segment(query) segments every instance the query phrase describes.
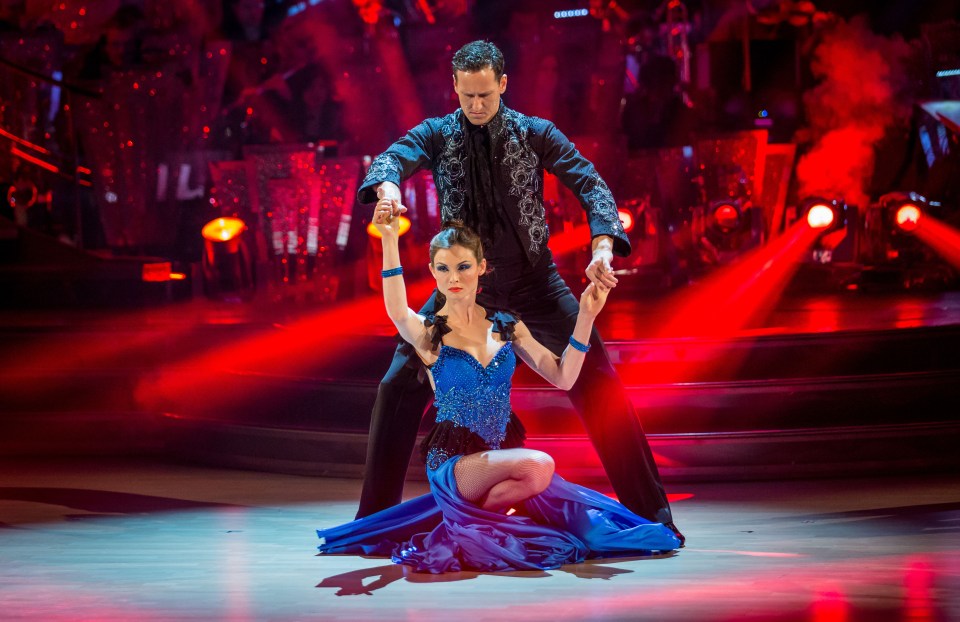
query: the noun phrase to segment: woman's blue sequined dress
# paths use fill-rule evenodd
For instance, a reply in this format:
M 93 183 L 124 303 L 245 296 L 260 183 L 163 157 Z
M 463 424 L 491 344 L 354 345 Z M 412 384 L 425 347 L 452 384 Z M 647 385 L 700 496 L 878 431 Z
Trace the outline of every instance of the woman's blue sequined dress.
M 436 390 L 437 424 L 422 446 L 431 493 L 337 527 L 319 530 L 320 552 L 392 556 L 393 562 L 409 565 L 419 571 L 435 573 L 464 570 L 489 571 L 548 569 L 593 558 L 638 555 L 674 550 L 680 545 L 672 530 L 639 517 L 619 503 L 591 489 L 567 482 L 556 474 L 546 490 L 520 504 L 511 515 L 487 511 L 463 499 L 458 493 L 453 469 L 460 456 L 484 450 L 521 446 L 524 430 L 510 410 L 511 381 L 516 363 L 511 341 L 506 341 L 486 367 L 467 352 L 443 344 L 432 370 Z M 512 333 L 512 324 L 504 322 L 505 314 L 497 314 L 493 323 L 503 339 Z M 437 342 L 442 333 L 438 315 Z

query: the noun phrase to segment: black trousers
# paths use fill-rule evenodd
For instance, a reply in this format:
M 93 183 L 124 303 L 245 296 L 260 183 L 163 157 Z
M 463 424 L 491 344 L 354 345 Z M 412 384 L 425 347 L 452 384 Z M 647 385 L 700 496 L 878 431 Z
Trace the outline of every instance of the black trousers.
M 621 503 L 644 518 L 658 522 L 672 522 L 671 512 L 656 464 L 639 420 L 596 329 L 590 339 L 591 347 L 577 381 L 568 394 L 600 458 L 609 479 Z M 366 458 L 365 476 L 357 519 L 400 503 L 407 469 L 421 420 L 433 397 L 429 382 L 418 381 L 420 361 L 411 347 L 402 343 L 397 349 L 390 367 L 380 384 L 372 415 Z M 548 253 L 537 266 L 521 263 L 510 265 L 497 261 L 491 273 L 482 276 L 478 303 L 490 310 L 508 310 L 517 314 L 538 341 L 559 355 L 563 351 L 574 328 L 579 308 L 578 300 L 563 281 Z M 434 310 L 435 291 L 423 308 Z

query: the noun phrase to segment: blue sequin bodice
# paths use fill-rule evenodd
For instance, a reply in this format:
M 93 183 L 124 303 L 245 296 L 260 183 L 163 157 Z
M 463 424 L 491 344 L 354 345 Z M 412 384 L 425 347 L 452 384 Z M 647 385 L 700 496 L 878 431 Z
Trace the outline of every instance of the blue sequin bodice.
M 522 447 L 525 437 L 523 425 L 510 409 L 511 380 L 516 367 L 516 360 L 512 344 L 517 320 L 512 314 L 498 311 L 487 317 L 492 323 L 491 332 L 499 335 L 503 344 L 487 366 L 483 366 L 475 357 L 463 350 L 443 344 L 441 338 L 451 330 L 446 324 L 446 316 L 432 314 L 426 318 L 425 325 L 434 327 L 433 343 L 439 348 L 438 357 L 431 368 L 435 389 L 436 423 L 421 445 L 421 454 L 428 469 L 434 470 L 451 458 L 489 450 Z
M 497 352 L 486 368 L 475 358 L 465 351 L 445 345 L 441 346 L 440 354 L 432 369 L 436 390 L 437 423 L 448 421 L 467 428 L 481 437 L 491 448 L 498 449 L 505 436 L 507 424 L 510 418 L 510 403 L 511 381 L 516 365 L 511 342 L 506 342 Z

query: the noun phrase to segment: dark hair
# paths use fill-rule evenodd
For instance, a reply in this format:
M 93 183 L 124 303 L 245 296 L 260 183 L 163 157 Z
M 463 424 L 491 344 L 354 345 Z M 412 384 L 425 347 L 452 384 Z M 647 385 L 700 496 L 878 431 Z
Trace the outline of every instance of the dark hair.
M 490 41 L 477 40 L 462 46 L 454 55 L 452 61 L 452 68 L 455 77 L 457 71 L 470 72 L 477 72 L 488 67 L 494 71 L 496 80 L 499 81 L 504 72 L 504 58 L 502 52 Z
M 483 260 L 483 248 L 481 240 L 478 234 L 459 220 L 444 221 L 440 232 L 434 236 L 430 243 L 429 254 L 431 264 L 433 264 L 436 253 L 442 249 L 448 249 L 454 246 L 461 246 L 471 251 L 479 262 Z

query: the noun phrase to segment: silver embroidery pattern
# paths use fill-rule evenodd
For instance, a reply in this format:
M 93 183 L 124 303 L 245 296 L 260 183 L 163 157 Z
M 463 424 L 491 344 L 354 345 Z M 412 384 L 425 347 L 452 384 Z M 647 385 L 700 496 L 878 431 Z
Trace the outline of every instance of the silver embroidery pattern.
M 504 164 L 510 175 L 511 182 L 509 195 L 517 198 L 517 205 L 520 212 L 519 224 L 527 229 L 530 239 L 529 254 L 538 255 L 547 240 L 548 232 L 542 200 L 542 182 L 538 170 L 539 162 L 536 155 L 525 142 L 521 145 L 520 138 L 526 136 L 528 127 L 521 115 L 505 108 L 503 116 L 505 128 L 507 132 L 507 139 L 504 145 Z
M 367 171 L 363 185 L 367 185 L 367 180 L 372 180 L 378 182 L 389 180 L 396 182 L 402 179 L 402 168 L 399 160 L 397 156 L 389 152 L 385 152 L 375 157 Z
M 587 181 L 584 187 L 584 198 L 586 203 L 593 206 L 593 213 L 607 224 L 613 232 L 625 237 L 623 226 L 620 220 L 616 204 L 612 194 L 604 180 L 596 172 Z
M 445 140 L 444 149 L 438 160 L 434 173 L 441 206 L 441 216 L 443 220 L 457 219 L 462 217 L 465 198 L 465 161 L 464 134 L 457 113 L 444 117 L 444 122 L 440 130 Z

